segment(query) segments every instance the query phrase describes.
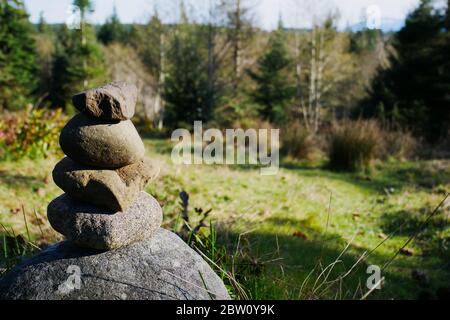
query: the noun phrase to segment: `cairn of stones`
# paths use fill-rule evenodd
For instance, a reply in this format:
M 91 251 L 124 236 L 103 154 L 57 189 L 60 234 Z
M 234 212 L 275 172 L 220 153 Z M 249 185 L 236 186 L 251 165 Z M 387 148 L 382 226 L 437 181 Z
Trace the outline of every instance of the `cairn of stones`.
M 135 109 L 137 90 L 135 86 L 121 82 L 81 92 L 73 97 L 73 104 L 80 112 L 67 123 L 60 134 L 60 145 L 66 156 L 53 169 L 53 180 L 65 193 L 52 201 L 48 206 L 48 219 L 53 228 L 68 240 L 56 243 L 18 265 L 0 279 L 0 300 L 111 300 L 120 299 L 143 300 L 180 299 L 184 300 L 231 299 L 224 284 L 202 257 L 173 232 L 160 228 L 162 221 L 162 209 L 152 196 L 143 191 L 154 171 L 144 156 L 144 145 L 131 121 Z
M 63 129 L 60 136 L 60 145 L 66 157 L 57 164 L 53 171 L 53 180 L 65 193 L 52 201 L 48 207 L 48 218 L 51 226 L 68 240 L 81 247 L 102 250 L 113 250 L 151 238 L 159 228 L 162 222 L 162 211 L 157 201 L 143 190 L 151 178 L 152 168 L 145 156 L 144 144 L 131 120 L 134 114 L 137 97 L 137 87 L 124 82 L 116 82 L 76 94 L 72 100 L 79 113 L 71 119 Z

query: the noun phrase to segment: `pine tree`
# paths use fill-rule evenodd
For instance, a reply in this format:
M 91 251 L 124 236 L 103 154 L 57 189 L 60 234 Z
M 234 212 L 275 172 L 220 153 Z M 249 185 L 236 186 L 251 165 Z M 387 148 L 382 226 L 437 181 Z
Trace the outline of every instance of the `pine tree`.
M 129 42 L 134 49 L 135 49 L 147 70 L 152 76 L 154 81 L 151 82 L 153 90 L 153 100 L 152 104 L 154 116 L 153 123 L 154 127 L 161 129 L 163 128 L 163 123 L 165 103 L 163 99 L 163 91 L 165 84 L 165 71 L 166 55 L 168 44 L 168 36 L 167 28 L 163 24 L 159 17 L 158 11 L 155 9 L 154 14 L 146 25 L 142 27 L 132 26 L 129 38 Z
M 130 41 L 132 45 L 138 52 L 147 68 L 153 75 L 158 76 L 162 70 L 161 51 L 165 50 L 165 45 L 166 31 L 164 25 L 160 19 L 157 10 L 155 13 L 143 28 L 134 28 Z
M 41 10 L 39 18 L 39 20 L 37 25 L 37 29 L 39 33 L 48 33 L 49 31 L 49 27 L 45 19 L 44 14 Z
M 431 140 L 437 140 L 447 131 L 450 123 L 450 94 L 450 78 L 447 71 L 449 54 L 445 42 L 447 32 L 442 32 L 445 28 L 445 16 L 435 11 L 431 0 L 422 0 L 418 8 L 407 17 L 405 25 L 395 36 L 394 43 L 395 53 L 390 58 L 390 68 L 380 69 L 372 84 L 369 100 L 365 102 L 365 114 L 372 115 L 380 103 L 384 105 L 387 119 L 398 122 L 403 125 L 409 127 L 419 133 L 425 134 Z
M 291 62 L 285 47 L 285 38 L 281 25 L 271 36 L 269 43 L 269 48 L 265 54 L 258 59 L 257 68 L 257 72 L 249 71 L 250 77 L 256 82 L 256 89 L 250 94 L 254 101 L 260 106 L 259 112 L 264 118 L 270 121 L 280 122 L 284 120 L 287 115 L 286 107 L 289 100 L 293 97 L 295 90 L 291 84 L 285 71 L 290 66 Z
M 179 24 L 171 42 L 167 57 L 168 62 L 167 75 L 164 87 L 164 97 L 166 102 L 165 121 L 171 127 L 188 126 L 192 126 L 194 121 L 209 121 L 212 111 L 208 107 L 207 99 L 208 95 L 208 81 L 206 63 L 207 60 L 204 48 L 202 45 L 203 38 L 201 33 L 197 26 L 190 24 L 184 10 L 182 10 L 181 19 L 181 23 Z
M 99 30 L 98 34 L 98 38 L 103 44 L 107 45 L 111 43 L 123 41 L 126 33 L 126 31 L 121 23 L 117 13 L 116 7 L 114 7 L 113 13 L 111 17 L 103 24 Z
M 207 56 L 207 94 L 206 99 L 207 109 L 212 111 L 217 109 L 218 102 L 223 95 L 224 91 L 224 87 L 222 79 L 220 77 L 220 70 L 222 66 L 223 58 L 222 54 L 227 51 L 226 49 L 222 49 L 217 45 L 220 40 L 220 28 L 217 21 L 218 15 L 218 8 L 220 12 L 220 5 L 219 7 L 210 0 L 208 10 L 208 23 L 201 29 L 204 29 L 204 37 L 206 38 Z
M 231 60 L 232 72 L 232 87 L 234 91 L 234 94 L 238 93 L 244 68 L 243 62 L 244 58 L 244 52 L 253 34 L 251 14 L 251 7 L 248 1 L 244 0 L 222 0 L 222 5 L 221 5 L 227 16 L 227 21 L 228 41 L 230 44 L 232 62 Z
M 70 30 L 64 25 L 59 31 L 58 37 L 59 41 L 54 59 L 52 72 L 53 76 L 53 80 L 51 96 L 52 106 L 67 107 L 70 102 L 70 97 L 77 92 L 99 84 L 104 81 L 105 69 L 103 55 L 101 49 L 97 43 L 94 29 L 87 23 L 86 18 L 87 13 L 92 9 L 92 5 L 90 1 L 82 0 L 75 0 L 74 4 L 79 6 L 81 13 L 81 22 L 80 29 Z
M 37 70 L 35 42 L 32 35 L 32 27 L 28 20 L 28 15 L 25 9 L 23 2 L 19 0 L 0 0 L 0 110 L 5 109 L 13 109 L 24 108 L 37 86 Z
M 42 102 L 47 102 L 49 99 L 49 95 L 51 90 L 52 76 L 52 70 L 53 56 L 55 52 L 55 45 L 56 39 L 53 31 L 47 23 L 42 12 L 41 12 L 37 28 L 38 33 L 35 36 L 37 56 L 37 60 L 39 68 L 39 86 L 37 91 L 39 99 L 36 103 L 37 106 L 40 106 Z
M 445 21 L 445 26 L 448 33 L 450 30 L 450 0 L 447 0 L 447 7 Z
M 350 34 L 350 50 L 355 53 L 360 54 L 366 51 L 372 51 L 376 49 L 377 41 L 381 31 L 376 29 L 367 29 L 355 32 Z

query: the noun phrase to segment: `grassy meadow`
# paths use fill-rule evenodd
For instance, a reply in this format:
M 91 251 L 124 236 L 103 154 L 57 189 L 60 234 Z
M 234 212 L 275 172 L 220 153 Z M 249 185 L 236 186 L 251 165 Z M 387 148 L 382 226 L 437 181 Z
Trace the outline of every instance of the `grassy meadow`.
M 272 299 L 361 299 L 415 299 L 421 297 L 434 297 L 439 289 L 450 284 L 450 231 L 449 216 L 450 200 L 444 201 L 431 219 L 427 219 L 444 199 L 450 187 L 450 160 L 392 161 L 376 163 L 370 173 L 341 173 L 325 170 L 322 161 L 298 162 L 283 160 L 278 174 L 273 176 L 260 176 L 258 168 L 237 166 L 211 166 L 203 165 L 177 166 L 171 163 L 170 154 L 172 145 L 169 140 L 146 138 L 147 155 L 154 163 L 155 177 L 146 189 L 163 205 L 165 217 L 164 227 L 178 231 L 182 209 L 179 194 L 182 190 L 189 194 L 189 223 L 196 226 L 206 213 L 200 232 L 207 234 L 212 231 L 218 235 L 211 248 L 222 246 L 224 255 L 217 264 L 225 272 L 221 275 L 238 283 L 240 290 L 230 289 L 235 298 Z M 62 238 L 50 228 L 46 218 L 46 205 L 61 192 L 52 181 L 51 172 L 59 158 L 52 156 L 46 159 L 10 161 L 0 162 L 0 221 L 3 229 L 0 267 L 5 271 L 19 261 L 16 256 L 27 255 Z M 377 264 L 385 278 L 380 290 L 369 291 L 366 286 L 367 266 Z M 27 245 L 18 246 L 18 241 Z
M 409 5 L 391 6 L 380 0 L 373 3 L 338 1 L 294 0 L 287 1 L 217 0 L 136 0 L 132 7 L 121 1 L 107 5 L 96 0 L 70 0 L 71 11 L 43 0 L 39 7 L 32 0 L 0 0 L 0 277 L 26 258 L 63 238 L 50 227 L 46 211 L 48 203 L 63 192 L 53 183 L 52 170 L 63 155 L 58 142 L 62 129 L 77 110 L 93 115 L 115 126 L 115 121 L 131 118 L 146 145 L 147 155 L 154 165 L 154 177 L 145 189 L 158 200 L 164 211 L 163 227 L 176 233 L 206 260 L 226 285 L 233 299 L 283 299 L 304 300 L 327 299 L 450 299 L 450 0 L 402 0 Z M 280 151 L 280 167 L 277 175 L 261 175 L 259 165 L 175 165 L 170 158 L 174 143 L 167 138 L 182 129 L 193 132 L 199 123 L 211 133 L 238 129 L 248 137 L 241 143 L 227 137 L 222 141 L 252 150 L 257 141 L 260 161 L 264 142 L 272 157 L 274 149 Z M 205 132 L 193 136 L 215 144 L 219 135 Z M 254 137 L 251 133 L 264 128 L 275 135 Z M 80 99 L 87 90 L 85 106 Z

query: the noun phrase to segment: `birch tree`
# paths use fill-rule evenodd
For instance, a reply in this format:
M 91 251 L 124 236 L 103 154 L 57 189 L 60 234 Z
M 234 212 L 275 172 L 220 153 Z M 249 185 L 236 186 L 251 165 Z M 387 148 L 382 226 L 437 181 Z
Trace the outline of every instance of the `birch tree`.
M 319 130 L 326 109 L 331 109 L 331 100 L 340 83 L 348 78 L 352 65 L 351 56 L 348 52 L 348 46 L 343 35 L 339 34 L 336 30 L 337 12 L 333 13 L 328 2 L 316 2 L 294 1 L 296 20 L 300 20 L 300 17 L 306 17 L 306 12 L 311 17 L 309 21 L 297 22 L 295 46 L 295 53 L 296 95 L 296 106 L 308 131 L 314 134 Z M 299 32 L 301 22 L 304 26 L 309 24 L 310 31 L 305 32 Z

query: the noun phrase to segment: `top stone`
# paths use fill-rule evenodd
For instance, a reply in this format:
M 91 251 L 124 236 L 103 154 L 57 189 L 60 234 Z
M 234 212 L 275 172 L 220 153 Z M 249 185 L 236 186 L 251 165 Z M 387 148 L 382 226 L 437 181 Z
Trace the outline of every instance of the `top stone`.
M 74 105 L 79 111 L 104 120 L 116 120 L 120 121 L 124 120 L 128 120 L 132 118 L 135 112 L 135 107 L 137 99 L 137 90 L 136 86 L 125 82 L 112 82 L 101 87 L 88 90 L 74 95 L 72 99 Z

